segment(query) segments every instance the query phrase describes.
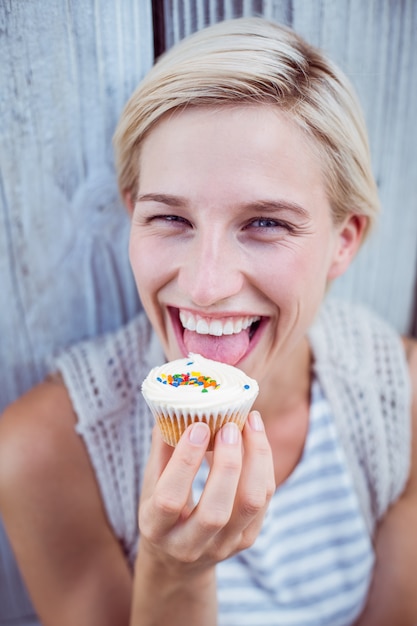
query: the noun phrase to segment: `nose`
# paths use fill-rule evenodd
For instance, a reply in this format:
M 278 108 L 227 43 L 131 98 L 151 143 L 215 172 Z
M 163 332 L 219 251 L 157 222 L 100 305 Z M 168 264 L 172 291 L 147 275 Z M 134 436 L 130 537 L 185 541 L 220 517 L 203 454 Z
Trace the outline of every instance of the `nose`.
M 219 303 L 239 293 L 243 286 L 245 280 L 240 255 L 238 243 L 233 240 L 232 236 L 222 235 L 208 226 L 206 232 L 202 233 L 194 238 L 185 255 L 179 271 L 179 286 L 182 292 L 190 299 L 191 303 L 199 307 L 208 307 Z

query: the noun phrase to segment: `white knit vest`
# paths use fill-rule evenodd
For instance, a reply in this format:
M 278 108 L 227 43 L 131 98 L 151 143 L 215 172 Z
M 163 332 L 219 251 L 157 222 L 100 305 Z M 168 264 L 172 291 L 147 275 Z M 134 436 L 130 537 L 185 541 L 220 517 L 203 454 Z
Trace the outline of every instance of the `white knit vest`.
M 403 491 L 409 473 L 411 446 L 410 389 L 406 359 L 400 338 L 388 325 L 364 309 L 329 299 L 323 307 L 309 335 L 314 357 L 314 370 L 331 405 L 340 438 L 346 454 L 368 530 L 372 536 L 376 523 Z M 149 451 L 153 420 L 141 395 L 140 386 L 151 367 L 165 360 L 161 347 L 145 315 L 141 314 L 117 332 L 76 345 L 54 359 L 54 367 L 61 371 L 78 418 L 77 432 L 83 437 L 95 471 L 109 520 L 129 559 L 133 564 L 138 542 L 137 512 L 144 470 Z
M 328 299 L 309 335 L 315 360 L 314 369 L 333 410 L 340 438 L 345 449 L 368 529 L 372 535 L 376 521 L 381 519 L 391 503 L 395 501 L 404 489 L 410 471 L 411 451 L 411 389 L 408 368 L 401 338 L 384 322 L 361 306 L 353 307 L 339 301 Z

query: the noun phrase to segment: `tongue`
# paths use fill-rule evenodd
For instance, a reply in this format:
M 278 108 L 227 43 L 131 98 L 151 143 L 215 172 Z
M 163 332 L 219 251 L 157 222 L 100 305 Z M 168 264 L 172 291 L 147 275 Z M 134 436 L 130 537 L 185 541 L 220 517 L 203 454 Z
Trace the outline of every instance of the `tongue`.
M 230 335 L 215 336 L 206 334 L 206 335 L 199 334 L 195 332 L 187 330 L 184 331 L 183 339 L 187 351 L 197 353 L 206 358 L 226 363 L 227 364 L 234 365 L 243 357 L 247 350 L 249 345 L 249 328 L 236 334 Z

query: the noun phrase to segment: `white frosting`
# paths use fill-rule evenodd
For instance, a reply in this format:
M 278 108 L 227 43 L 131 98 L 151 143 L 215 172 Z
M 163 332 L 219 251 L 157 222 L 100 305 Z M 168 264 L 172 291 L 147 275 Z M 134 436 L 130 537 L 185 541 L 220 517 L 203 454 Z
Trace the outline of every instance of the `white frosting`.
M 201 355 L 190 353 L 188 357 L 172 361 L 152 369 L 142 384 L 142 394 L 150 406 L 157 404 L 159 408 L 165 410 L 188 407 L 196 411 L 215 412 L 229 406 L 240 406 L 253 403 L 259 391 L 258 383 L 236 367 L 202 357 Z M 188 374 L 192 380 L 196 372 L 214 382 L 203 391 L 205 385 L 187 384 L 175 386 L 167 381 L 168 376 Z

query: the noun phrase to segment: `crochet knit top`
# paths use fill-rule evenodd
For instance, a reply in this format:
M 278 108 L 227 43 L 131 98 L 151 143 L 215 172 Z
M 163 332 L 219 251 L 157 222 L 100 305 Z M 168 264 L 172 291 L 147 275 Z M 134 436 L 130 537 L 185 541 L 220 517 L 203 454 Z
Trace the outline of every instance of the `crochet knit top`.
M 400 338 L 387 324 L 363 308 L 329 299 L 323 306 L 309 334 L 314 360 L 314 372 L 332 409 L 339 438 L 345 453 L 368 533 L 372 536 L 376 524 L 404 489 L 409 473 L 411 445 L 410 388 L 406 359 Z M 61 372 L 69 392 L 78 420 L 76 428 L 84 440 L 95 471 L 110 523 L 132 565 L 136 554 L 138 538 L 137 511 L 144 470 L 149 452 L 153 419 L 140 393 L 141 383 L 151 368 L 165 361 L 162 349 L 145 314 L 141 313 L 117 332 L 76 345 L 59 355 L 52 365 Z

